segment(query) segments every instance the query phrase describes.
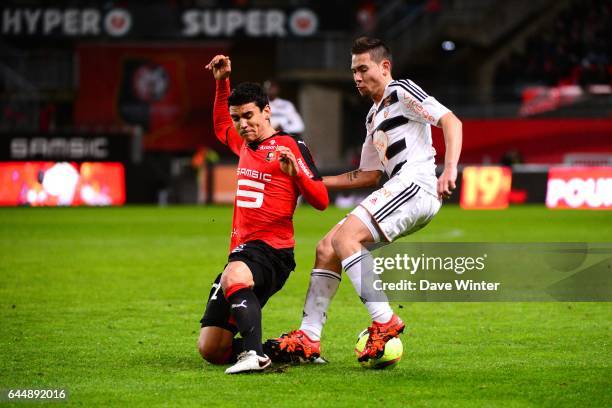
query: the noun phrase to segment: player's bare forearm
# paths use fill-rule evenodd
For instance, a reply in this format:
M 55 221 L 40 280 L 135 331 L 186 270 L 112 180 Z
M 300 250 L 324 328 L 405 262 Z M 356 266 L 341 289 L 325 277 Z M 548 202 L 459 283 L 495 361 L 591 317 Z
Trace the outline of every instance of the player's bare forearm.
M 365 171 L 358 169 L 357 170 L 334 176 L 327 176 L 323 177 L 323 182 L 328 189 L 335 189 L 339 190 L 350 189 L 354 189 L 368 187 L 377 186 L 381 178 L 382 172 L 377 170 L 369 171 Z
M 457 168 L 462 146 L 462 123 L 451 111 L 442 117 L 439 122 L 443 131 L 446 151 L 445 158 L 444 169 L 438 180 L 438 193 L 441 198 L 448 198 L 452 193 L 456 186 Z
M 456 167 L 458 163 L 462 145 L 462 122 L 451 112 L 449 112 L 440 119 L 440 124 L 443 131 L 446 151 L 445 156 L 445 167 Z

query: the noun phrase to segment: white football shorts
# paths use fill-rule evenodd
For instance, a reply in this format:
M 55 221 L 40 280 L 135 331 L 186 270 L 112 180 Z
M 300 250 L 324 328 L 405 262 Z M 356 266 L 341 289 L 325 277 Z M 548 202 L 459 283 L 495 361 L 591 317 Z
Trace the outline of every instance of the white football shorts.
M 351 213 L 359 218 L 368 228 L 372 234 L 375 242 L 381 242 L 380 230 L 385 240 L 391 242 L 401 237 L 414 233 L 427 225 L 440 209 L 442 204 L 440 199 L 425 191 L 416 184 L 407 182 L 395 176 L 381 188 L 373 192 L 356 207 Z

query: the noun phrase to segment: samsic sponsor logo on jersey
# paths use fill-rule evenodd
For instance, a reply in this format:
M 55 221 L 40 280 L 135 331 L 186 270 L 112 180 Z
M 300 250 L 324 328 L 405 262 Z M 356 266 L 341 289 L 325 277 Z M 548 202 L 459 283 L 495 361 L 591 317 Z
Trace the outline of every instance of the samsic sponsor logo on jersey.
M 593 209 L 612 210 L 612 167 L 581 167 L 579 168 L 551 168 L 549 171 L 546 202 L 547 207 L 551 208 L 572 209 Z
M 206 37 L 231 37 L 237 35 L 244 35 L 250 37 L 284 37 L 288 35 L 299 36 L 310 36 L 316 33 L 318 26 L 318 17 L 312 10 L 303 8 L 290 12 L 278 9 L 223 10 L 219 9 L 199 10 L 193 9 L 184 11 L 181 18 L 183 25 L 182 34 L 187 37 L 201 36 Z
M 0 23 L 2 25 L 0 31 L 3 35 L 50 36 L 96 36 L 105 34 L 114 37 L 121 37 L 127 35 L 132 25 L 132 18 L 130 12 L 124 9 L 116 8 L 106 12 L 93 8 L 68 8 L 64 9 L 56 8 L 7 8 L 2 11 Z
M 263 173 L 257 170 L 250 169 L 246 168 L 239 168 L 241 167 L 237 168 L 237 175 L 240 176 L 244 176 L 258 180 L 269 182 L 272 181 L 272 175 L 268 173 Z

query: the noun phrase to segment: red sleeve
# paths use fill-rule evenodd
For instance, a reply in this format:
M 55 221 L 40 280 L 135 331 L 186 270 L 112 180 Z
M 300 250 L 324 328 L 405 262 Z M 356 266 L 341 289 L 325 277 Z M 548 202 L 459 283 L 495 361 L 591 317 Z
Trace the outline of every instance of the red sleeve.
M 243 143 L 243 140 L 234 128 L 229 112 L 227 100 L 230 92 L 230 88 L 229 79 L 216 80 L 216 88 L 213 112 L 213 119 L 215 135 L 221 142 L 226 145 L 238 156 Z
M 321 180 L 314 180 L 309 177 L 302 171 L 295 177 L 300 192 L 306 201 L 315 208 L 319 210 L 325 210 L 329 203 L 328 191 Z
M 294 177 L 296 183 L 301 194 L 308 203 L 318 210 L 322 210 L 326 209 L 329 203 L 328 191 L 324 185 L 313 160 L 310 152 L 303 141 L 298 139 L 297 143 L 290 143 L 290 147 L 295 156 L 298 163 L 299 170 L 298 174 Z

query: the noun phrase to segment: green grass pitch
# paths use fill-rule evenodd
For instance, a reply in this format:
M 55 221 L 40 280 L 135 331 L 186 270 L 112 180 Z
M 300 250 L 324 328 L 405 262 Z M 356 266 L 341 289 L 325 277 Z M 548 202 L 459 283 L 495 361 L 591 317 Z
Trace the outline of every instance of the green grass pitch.
M 283 371 L 260 375 L 226 376 L 222 367 L 205 364 L 195 350 L 200 318 L 212 279 L 219 273 L 226 259 L 231 218 L 231 207 L 128 207 L 99 209 L 0 209 L 0 389 L 57 387 L 69 389 L 69 404 L 88 406 L 337 406 L 612 406 L 612 312 L 611 303 L 407 303 L 394 306 L 408 326 L 403 338 L 405 353 L 399 366 L 391 370 L 373 371 L 360 368 L 352 350 L 358 333 L 369 324 L 367 312 L 345 278 L 331 307 L 323 338 L 323 353 L 331 362 L 324 366 L 293 366 Z M 612 218 L 609 212 L 551 211 L 541 207 L 523 207 L 500 211 L 465 211 L 447 205 L 430 225 L 407 240 L 436 241 L 497 241 L 516 242 L 561 241 L 612 242 Z M 264 310 L 264 338 L 298 327 L 316 243 L 345 213 L 334 208 L 322 213 L 301 207 L 295 215 L 297 268 L 282 291 L 273 297 Z

